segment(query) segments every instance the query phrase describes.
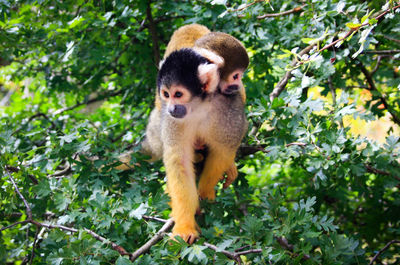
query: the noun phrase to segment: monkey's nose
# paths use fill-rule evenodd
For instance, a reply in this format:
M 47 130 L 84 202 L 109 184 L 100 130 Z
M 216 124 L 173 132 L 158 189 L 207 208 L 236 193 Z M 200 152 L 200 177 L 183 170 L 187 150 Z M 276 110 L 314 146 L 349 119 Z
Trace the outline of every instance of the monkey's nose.
M 232 94 L 236 93 L 239 89 L 239 86 L 237 85 L 229 85 L 225 91 L 222 92 L 225 94 Z
M 181 105 L 175 105 L 174 104 L 173 109 L 169 110 L 169 113 L 175 118 L 182 118 L 186 115 L 187 111 L 185 106 Z

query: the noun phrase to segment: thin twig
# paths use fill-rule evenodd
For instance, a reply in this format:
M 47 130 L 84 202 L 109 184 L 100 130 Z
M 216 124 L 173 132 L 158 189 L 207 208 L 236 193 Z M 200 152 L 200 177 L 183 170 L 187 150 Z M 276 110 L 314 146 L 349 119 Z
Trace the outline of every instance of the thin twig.
M 284 76 L 277 84 L 270 95 L 270 99 L 271 101 L 275 98 L 279 96 L 285 88 L 289 80 L 292 76 L 292 72 L 294 67 L 298 65 L 299 62 L 298 61 L 295 57 L 290 65 L 290 70 L 287 71 Z M 316 44 L 317 43 L 313 43 L 308 46 L 301 51 L 299 53 L 297 56 L 300 57 L 305 54 L 309 53 Z
M 225 250 L 219 250 L 218 247 L 212 244 L 205 242 L 204 241 L 203 245 L 217 252 L 219 252 L 223 254 L 227 257 L 231 259 L 237 261 L 235 262 L 240 262 L 240 256 L 236 255 L 238 254 L 234 252 L 230 252 Z
M 230 12 L 236 12 L 244 10 L 253 5 L 259 2 L 263 2 L 265 0 L 254 0 L 256 1 L 247 4 L 239 8 L 231 10 L 228 11 Z
M 287 250 L 291 252 L 296 256 L 298 255 L 297 253 L 293 253 L 294 249 L 293 245 L 289 244 L 289 243 L 286 238 L 282 237 L 275 237 L 275 238 L 282 248 Z M 310 256 L 306 254 L 303 254 L 303 259 L 306 260 L 310 259 Z
M 252 254 L 257 253 L 261 253 L 262 251 L 262 249 L 251 249 L 247 250 L 238 252 L 235 252 L 235 255 L 239 256 L 244 255 Z
M 75 105 L 68 107 L 63 108 L 58 110 L 53 113 L 53 115 L 57 115 L 63 113 L 63 112 L 71 110 L 83 105 L 89 104 L 103 100 L 107 98 L 116 96 L 122 93 L 123 91 L 124 90 L 119 90 L 112 93 L 104 94 L 106 95 L 101 95 L 95 98 L 85 101 L 76 103 Z
M 366 50 L 365 53 L 375 54 L 386 55 L 391 55 L 395 54 L 400 53 L 400 50 Z
M 398 39 L 396 39 L 386 35 L 383 35 L 383 37 L 387 39 L 395 42 L 400 43 L 400 40 Z
M 318 51 L 321 52 L 333 46 L 337 43 L 344 40 L 345 39 L 355 32 L 364 27 L 370 25 L 368 21 L 355 28 L 351 28 L 345 35 L 344 37 L 340 38 L 333 42 L 328 45 L 325 46 L 321 49 Z M 398 5 L 390 9 L 389 9 L 376 16 L 375 19 L 378 20 L 383 19 L 385 15 L 391 11 L 393 11 L 400 7 L 400 5 Z
M 96 239 L 104 243 L 110 243 L 111 246 L 114 250 L 118 251 L 121 255 L 129 255 L 129 253 L 121 246 L 99 235 L 93 231 L 86 228 L 84 228 L 85 231 Z
M 52 129 L 56 127 L 56 125 L 46 114 L 39 112 L 29 117 L 27 122 L 18 129 L 17 130 L 13 132 L 13 134 L 17 134 L 20 131 L 30 122 L 34 119 L 39 117 L 43 117 L 51 123 L 51 125 L 50 129 Z
M 32 214 L 31 209 L 29 205 L 24 197 L 21 193 L 19 189 L 11 175 L 12 174 L 6 173 L 9 177 L 16 191 L 20 197 L 23 201 L 25 205 L 28 218 L 27 220 L 15 223 L 6 227 L 1 228 L 0 231 L 2 231 L 17 225 L 22 224 L 31 223 L 37 226 L 37 228 L 58 229 L 74 233 L 78 232 L 79 230 L 74 228 L 61 225 L 56 225 L 44 223 L 39 222 L 32 219 Z M 84 230 L 96 239 L 102 242 L 109 242 L 112 248 L 117 251 L 122 255 L 130 255 L 124 248 L 113 242 L 84 227 Z M 32 252 L 33 253 L 37 236 L 37 232 L 35 238 L 33 247 Z
M 171 218 L 167 220 L 159 231 L 148 241 L 142 246 L 138 249 L 132 254 L 130 256 L 130 260 L 133 261 L 143 254 L 149 251 L 151 247 L 161 240 L 163 240 L 162 239 L 167 231 L 171 229 L 174 224 L 174 222 L 172 218 Z
M 172 20 L 173 20 L 181 18 L 185 18 L 188 16 L 184 15 L 180 15 L 178 16 L 166 16 L 160 17 L 154 20 L 154 23 L 157 24 L 161 22 Z
M 277 17 L 287 15 L 298 12 L 303 10 L 303 9 L 306 5 L 305 3 L 304 5 L 297 7 L 294 8 L 290 10 L 281 12 L 279 13 L 274 13 L 266 14 L 259 16 L 257 16 L 257 19 L 263 19 L 273 17 Z
M 64 168 L 60 170 L 55 172 L 55 173 L 48 175 L 49 178 L 54 177 L 62 178 L 59 176 L 64 176 L 65 174 L 71 170 L 71 165 L 67 160 L 64 167 Z
M 371 72 L 371 75 L 374 75 L 379 68 L 382 58 L 382 56 L 378 56 L 375 67 L 374 68 Z
M 26 212 L 28 217 L 28 220 L 32 220 L 32 212 L 30 207 L 27 201 L 21 193 L 12 176 L 7 171 L 6 175 L 7 174 L 11 181 L 17 193 L 22 200 L 26 208 Z
M 380 255 L 390 247 L 390 245 L 395 244 L 400 244 L 400 240 L 393 240 L 388 243 L 380 250 L 378 252 L 372 259 L 369 264 L 370 265 L 372 265 Z
M 158 217 L 149 216 L 145 215 L 143 215 L 142 218 L 148 221 L 149 220 L 154 220 L 160 222 L 166 223 L 168 220 L 163 219 Z
M 34 256 L 35 256 L 35 252 L 34 252 L 35 250 L 38 237 L 40 230 L 40 229 L 41 228 L 37 227 L 35 235 L 33 244 L 32 248 L 31 255 L 29 262 L 29 264 L 32 264 Z
M 285 74 L 283 78 L 279 81 L 270 95 L 271 102 L 274 98 L 275 98 L 279 96 L 280 94 L 285 88 L 289 80 L 292 76 L 292 70 L 288 70 Z M 320 53 L 325 50 L 330 48 L 340 41 L 342 41 L 361 28 L 366 26 L 370 24 L 366 21 L 365 23 L 356 28 L 352 28 L 346 33 L 344 37 L 340 38 L 329 44 L 324 46 L 323 48 L 318 51 Z M 384 18 L 385 15 L 391 11 L 393 11 L 400 7 L 400 5 L 399 5 L 387 10 L 375 17 L 376 20 L 380 20 Z M 313 43 L 301 51 L 298 55 L 300 57 L 305 54 L 306 54 L 311 51 L 314 46 L 316 46 L 316 43 Z M 289 67 L 292 68 L 302 63 L 295 60 L 298 58 L 294 58 L 294 59 Z
M 378 96 L 385 108 L 391 115 L 393 120 L 396 124 L 400 125 L 400 118 L 391 107 L 388 103 L 385 96 L 381 94 L 381 93 L 377 88 L 371 74 L 363 64 L 361 61 L 357 60 L 356 62 L 357 66 L 359 66 L 361 71 L 364 75 L 367 82 L 369 86 L 369 90 L 374 91 L 375 91 L 379 94 Z
M 30 222 L 29 220 L 26 220 L 22 221 L 16 222 L 12 224 L 5 227 L 0 228 L 0 232 L 13 227 L 17 225 L 22 224 L 30 223 Z

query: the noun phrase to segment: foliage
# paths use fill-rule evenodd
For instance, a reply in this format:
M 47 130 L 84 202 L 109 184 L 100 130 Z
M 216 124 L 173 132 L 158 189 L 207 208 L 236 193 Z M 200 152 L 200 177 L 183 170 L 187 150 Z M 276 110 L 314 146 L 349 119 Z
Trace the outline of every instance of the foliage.
M 393 1 L 252 1 L 114 1 L 6 1 L 0 1 L 0 92 L 3 96 L 0 109 L 0 245 L 0 263 L 9 264 L 235 264 L 367 264 L 388 243 L 400 238 L 400 163 L 400 139 L 394 133 L 400 122 L 400 81 L 398 69 L 400 30 L 399 2 Z M 147 253 L 132 261 L 122 250 L 132 253 L 147 242 L 164 225 L 152 217 L 169 219 L 168 197 L 165 193 L 165 174 L 160 162 L 149 164 L 138 151 L 152 104 L 158 62 L 173 31 L 180 26 L 189 23 L 201 23 L 212 29 L 229 33 L 243 41 L 251 57 L 251 64 L 245 79 L 248 101 L 247 107 L 250 129 L 240 153 L 240 177 L 226 191 L 219 187 L 216 203 L 202 202 L 203 213 L 196 219 L 203 231 L 200 240 L 190 247 L 181 240 L 172 241 L 166 236 Z M 350 134 L 343 122 L 348 116 L 369 121 L 388 114 L 394 122 L 384 145 Z M 375 258 L 387 264 L 400 263 L 398 244 L 392 244 Z M 131 162 L 137 166 L 128 172 L 116 170 L 119 155 L 127 150 L 133 150 Z M 286 83 L 281 81 L 287 75 Z

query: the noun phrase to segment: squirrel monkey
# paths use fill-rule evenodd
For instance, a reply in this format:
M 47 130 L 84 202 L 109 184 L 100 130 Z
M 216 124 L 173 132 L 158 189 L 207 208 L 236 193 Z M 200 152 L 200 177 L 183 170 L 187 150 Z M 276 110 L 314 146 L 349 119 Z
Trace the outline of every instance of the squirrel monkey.
M 249 64 L 249 58 L 245 48 L 239 40 L 228 34 L 221 32 L 212 32 L 205 26 L 198 24 L 190 24 L 181 27 L 174 32 L 167 46 L 163 61 L 174 51 L 184 48 L 194 48 L 201 49 L 200 54 L 207 58 L 212 60 L 213 54 L 214 53 L 222 57 L 224 60 L 224 64 L 220 69 L 220 81 L 219 85 L 221 93 L 227 95 L 231 95 L 239 92 L 244 103 L 246 99 L 246 95 L 242 80 L 241 82 L 244 72 Z M 160 100 L 159 95 L 156 94 L 155 103 L 156 107 L 160 109 Z M 206 53 L 207 50 L 213 52 L 213 53 Z
M 223 95 L 235 97 L 238 92 L 242 98 L 243 104 L 246 100 L 246 94 L 242 79 L 244 72 L 249 64 L 249 58 L 245 48 L 240 41 L 227 33 L 219 32 L 211 32 L 204 26 L 197 24 L 189 24 L 181 27 L 174 32 L 168 45 L 164 57 L 165 58 L 173 51 L 185 47 L 192 47 L 195 49 L 205 49 L 214 53 L 220 56 L 224 59 L 224 63 L 219 70 L 220 75 L 219 90 Z M 235 163 L 233 162 L 226 175 L 227 175 L 224 184 L 224 188 L 228 187 L 236 178 L 238 174 Z M 208 197 L 203 192 L 203 181 L 201 181 L 199 187 L 200 197 Z M 206 53 L 202 53 L 203 56 L 211 60 L 210 55 Z M 196 162 L 202 161 L 200 154 L 196 154 L 201 158 L 196 157 Z M 203 149 L 202 144 L 197 144 L 198 149 Z M 159 98 L 156 94 L 156 107 L 157 105 L 157 99 Z
M 213 138 L 212 130 L 217 124 L 210 121 L 210 113 L 217 111 L 211 103 L 212 99 L 210 96 L 216 94 L 219 79 L 218 72 L 218 66 L 191 49 L 181 49 L 172 53 L 167 57 L 162 65 L 157 78 L 157 90 L 160 97 L 161 109 L 153 109 L 148 125 L 146 139 L 143 145 L 145 152 L 150 147 L 152 154 L 161 155 L 165 166 L 167 178 L 167 190 L 171 199 L 171 214 L 175 221 L 175 225 L 173 229 L 173 235 L 178 235 L 191 244 L 199 236 L 198 227 L 195 221 L 195 213 L 199 206 L 195 172 L 193 164 L 194 146 L 198 139 L 206 139 Z
M 161 109 L 153 109 L 147 128 L 145 141 L 142 146 L 145 151 L 150 150 L 151 154 L 161 155 L 165 166 L 167 178 L 167 191 L 171 199 L 171 214 L 175 221 L 173 236 L 178 235 L 191 244 L 199 235 L 198 227 L 195 220 L 195 214 L 199 206 L 198 197 L 214 199 L 215 195 L 214 187 L 222 177 L 224 172 L 228 171 L 234 161 L 237 149 L 247 129 L 247 123 L 244 111 L 244 104 L 240 97 L 227 96 L 217 92 L 219 81 L 219 65 L 202 56 L 196 51 L 192 49 L 181 49 L 170 54 L 162 65 L 157 78 L 157 90 L 160 97 Z M 196 186 L 196 177 L 193 162 L 195 148 L 199 144 L 208 146 L 208 155 L 205 160 L 203 172 L 201 172 L 198 190 Z

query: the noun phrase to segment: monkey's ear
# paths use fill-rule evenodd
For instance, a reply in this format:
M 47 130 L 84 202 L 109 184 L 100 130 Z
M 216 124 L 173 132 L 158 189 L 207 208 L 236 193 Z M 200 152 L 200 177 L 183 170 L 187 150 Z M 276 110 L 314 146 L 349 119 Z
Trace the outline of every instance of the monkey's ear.
M 196 47 L 193 49 L 202 56 L 206 58 L 210 61 L 218 66 L 218 68 L 222 68 L 224 65 L 224 59 L 220 56 L 213 52 L 204 48 L 200 48 Z
M 165 61 L 165 59 L 161 60 L 160 60 L 158 67 L 158 70 L 161 69 L 162 66 Z
M 218 67 L 216 64 L 200 64 L 198 68 L 198 76 L 200 81 L 203 86 L 203 90 L 207 93 L 212 93 L 216 91 L 217 89 L 218 84 L 220 80 L 219 76 Z

